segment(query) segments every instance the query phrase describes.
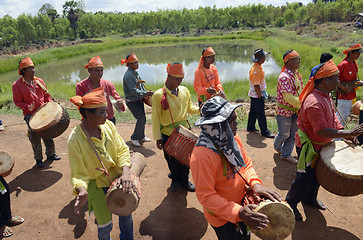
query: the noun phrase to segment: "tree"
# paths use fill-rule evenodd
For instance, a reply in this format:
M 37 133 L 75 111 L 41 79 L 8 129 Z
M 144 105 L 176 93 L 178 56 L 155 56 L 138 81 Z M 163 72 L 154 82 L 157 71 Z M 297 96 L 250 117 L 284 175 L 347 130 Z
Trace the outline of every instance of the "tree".
M 59 16 L 56 9 L 50 4 L 48 3 L 44 3 L 46 4 L 43 4 L 41 8 L 38 10 L 38 14 L 45 15 L 47 15 L 52 21 L 53 22 L 55 18 L 58 18 Z
M 64 5 L 63 6 L 63 16 L 66 16 L 68 19 L 70 23 L 70 27 L 74 30 L 74 36 L 76 39 L 76 30 L 78 26 L 77 22 L 78 18 L 78 14 L 84 13 L 85 5 L 83 1 L 82 0 L 77 2 L 78 1 L 66 1 Z

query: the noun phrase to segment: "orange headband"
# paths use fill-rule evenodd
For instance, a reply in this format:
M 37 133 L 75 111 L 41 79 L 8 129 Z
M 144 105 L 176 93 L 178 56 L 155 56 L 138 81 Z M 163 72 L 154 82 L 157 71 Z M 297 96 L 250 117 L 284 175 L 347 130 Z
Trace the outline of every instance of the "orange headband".
M 70 99 L 71 102 L 80 108 L 85 108 L 89 109 L 105 107 L 107 106 L 107 101 L 104 95 L 104 89 L 101 87 L 99 87 L 90 92 L 82 97 L 80 96 L 75 96 L 71 98 Z
M 134 53 L 133 53 L 125 59 L 122 59 L 121 61 L 121 65 L 133 62 L 138 61 L 138 59 Z
M 315 80 L 317 79 L 321 79 L 325 77 L 330 77 L 339 73 L 339 71 L 332 59 L 331 59 L 322 66 L 315 75 L 312 76 L 305 86 L 301 93 L 299 98 L 301 102 L 303 102 L 309 94 L 313 91 L 314 87 Z
M 84 65 L 85 70 L 86 69 L 100 67 L 104 67 L 103 63 L 102 62 L 100 57 L 98 56 L 96 56 L 89 60 L 88 64 Z
M 170 64 L 170 62 L 167 66 L 167 71 L 168 75 L 176 77 L 184 77 L 185 73 L 183 67 L 183 65 L 181 64 Z
M 343 53 L 343 54 L 347 55 L 348 53 L 348 52 L 359 49 L 363 49 L 362 48 L 360 43 L 358 43 L 354 45 L 349 48 L 344 50 Z
M 208 47 L 203 53 L 201 57 L 200 56 L 200 60 L 197 68 L 201 68 L 204 62 L 204 57 L 215 55 L 215 54 L 214 50 L 210 47 Z
M 286 67 L 286 62 L 287 64 L 288 60 L 299 57 L 299 55 L 294 49 L 293 51 L 286 55 L 283 60 L 284 64 L 283 69 L 282 67 L 281 73 L 285 71 Z
M 20 76 L 21 74 L 21 69 L 28 68 L 26 67 L 34 66 L 34 64 L 31 59 L 32 58 L 29 57 L 22 59 L 20 63 L 19 62 L 18 72 Z

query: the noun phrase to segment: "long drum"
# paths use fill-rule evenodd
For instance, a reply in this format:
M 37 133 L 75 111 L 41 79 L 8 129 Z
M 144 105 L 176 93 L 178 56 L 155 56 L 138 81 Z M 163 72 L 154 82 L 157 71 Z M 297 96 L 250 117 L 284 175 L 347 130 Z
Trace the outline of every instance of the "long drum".
M 118 183 L 117 179 L 115 179 L 109 188 L 106 194 L 106 202 L 107 206 L 112 213 L 120 216 L 125 216 L 129 215 L 136 210 L 139 204 L 140 198 L 140 193 L 141 185 L 139 179 L 139 177 L 146 165 L 146 160 L 144 156 L 139 153 L 135 152 L 131 154 L 131 164 L 132 162 L 131 175 L 134 186 L 131 190 L 131 194 L 127 193 L 124 193 L 122 189 L 122 185 Z
M 11 155 L 11 154 L 5 151 L 0 151 L 0 176 L 5 177 L 9 175 L 12 172 L 15 162 L 14 158 Z
M 188 167 L 189 167 L 190 160 L 191 154 L 198 138 L 198 135 L 197 135 L 181 125 L 179 125 L 172 133 L 169 137 L 167 141 L 164 146 L 164 151 L 169 155 L 175 158 L 182 164 Z
M 295 219 L 293 211 L 289 205 L 285 202 L 276 202 L 278 201 L 273 202 L 269 200 L 264 200 L 266 201 L 261 202 L 258 206 L 254 211 L 264 214 L 268 217 L 269 222 L 268 227 L 259 230 L 251 229 L 253 233 L 257 236 L 262 239 L 275 240 L 281 240 L 287 238 L 292 232 L 294 228 L 295 224 Z
M 342 196 L 355 196 L 363 193 L 363 167 L 362 163 L 363 155 L 363 149 L 358 146 L 352 146 L 343 141 L 333 141 L 321 149 L 320 154 L 320 158 L 316 167 L 316 177 L 320 185 L 330 192 Z
M 68 128 L 70 121 L 69 115 L 66 110 L 57 103 L 53 102 L 48 102 L 39 107 L 33 114 L 30 119 L 29 124 L 30 128 L 38 135 L 45 138 L 54 138 L 60 135 Z

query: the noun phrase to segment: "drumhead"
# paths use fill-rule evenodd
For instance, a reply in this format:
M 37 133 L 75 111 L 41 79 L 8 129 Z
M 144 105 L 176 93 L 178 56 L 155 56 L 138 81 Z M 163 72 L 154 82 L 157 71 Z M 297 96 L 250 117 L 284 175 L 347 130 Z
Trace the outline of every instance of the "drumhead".
M 54 102 L 49 102 L 44 104 L 35 111 L 32 116 L 29 122 L 29 125 L 31 129 L 35 131 L 50 127 L 57 123 L 58 123 L 62 116 L 62 107 L 58 104 Z
M 320 152 L 320 156 L 322 160 L 327 166 L 331 170 L 350 177 L 359 179 L 362 177 L 363 173 L 362 161 L 363 155 L 363 150 L 360 146 L 352 145 L 347 144 L 345 141 L 334 141 L 323 147 Z
M 1 151 L 0 149 L 0 176 L 5 176 L 10 172 L 14 165 L 14 160 L 12 156 L 7 152 L 5 151 Z
M 258 207 L 254 210 L 260 213 L 265 214 L 268 218 L 269 222 L 268 227 L 260 230 L 251 229 L 253 233 L 262 239 L 277 240 L 281 240 L 287 238 L 292 232 L 294 228 L 295 224 L 295 219 L 293 211 L 287 203 L 283 202 L 274 202 L 267 200 L 260 203 Z

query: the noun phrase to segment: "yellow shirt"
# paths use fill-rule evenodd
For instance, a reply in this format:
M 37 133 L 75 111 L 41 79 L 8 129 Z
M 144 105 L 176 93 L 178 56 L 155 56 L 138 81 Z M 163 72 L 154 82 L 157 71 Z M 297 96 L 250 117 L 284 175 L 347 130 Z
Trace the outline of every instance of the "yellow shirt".
M 68 152 L 71 171 L 71 182 L 73 186 L 73 193 L 77 195 L 76 189 L 81 186 L 85 187 L 87 190 L 88 184 L 90 179 L 95 179 L 98 187 L 109 187 L 111 183 L 108 177 L 96 168 L 102 168 L 101 164 L 98 159 L 80 125 L 77 125 L 72 131 L 68 140 Z M 131 167 L 129 148 L 118 133 L 114 124 L 110 121 L 106 120 L 105 124 L 99 126 L 101 133 L 101 139 L 90 137 L 105 167 L 108 171 L 112 180 L 116 178 L 122 174 L 122 167 L 127 166 Z
M 189 90 L 183 86 L 178 86 L 178 97 L 171 93 L 171 91 L 165 86 L 164 86 L 167 94 L 167 98 L 170 108 L 174 122 L 175 123 L 182 121 L 187 119 L 187 114 L 199 114 L 199 107 L 192 104 Z M 162 109 L 161 102 L 163 91 L 162 89 L 158 89 L 154 94 L 152 98 L 152 123 L 153 137 L 156 141 L 161 139 L 161 134 L 164 134 L 170 136 L 174 129 L 172 123 L 171 117 L 168 109 L 166 110 Z

